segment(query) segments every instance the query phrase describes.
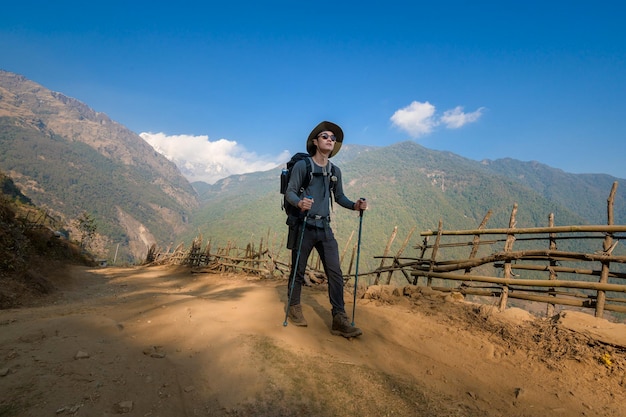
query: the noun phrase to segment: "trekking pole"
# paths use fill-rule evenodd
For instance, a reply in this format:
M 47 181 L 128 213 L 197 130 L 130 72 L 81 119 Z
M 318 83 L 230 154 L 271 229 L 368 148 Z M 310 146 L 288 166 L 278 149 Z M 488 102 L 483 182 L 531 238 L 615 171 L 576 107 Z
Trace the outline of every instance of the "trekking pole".
M 305 215 L 302 223 L 301 228 L 299 239 L 298 248 L 295 263 L 296 264 L 292 265 L 293 271 L 292 275 L 290 279 L 289 290 L 288 302 L 286 310 L 285 317 L 283 324 L 286 327 L 288 324 L 288 317 L 289 309 L 293 292 L 293 288 L 295 284 L 295 279 L 297 272 L 299 264 L 300 255 L 304 232 L 306 226 L 306 222 L 308 215 L 308 210 Z M 309 196 L 308 198 L 313 198 Z
M 361 209 L 359 215 L 359 226 L 358 235 L 357 252 L 355 270 L 355 279 L 354 296 L 353 303 L 352 322 L 351 324 L 354 328 L 355 324 L 354 317 L 355 319 L 356 301 L 357 293 L 358 275 L 359 263 L 361 240 L 361 234 L 362 228 L 363 214 L 364 210 Z M 365 198 L 361 198 L 361 200 L 365 201 Z

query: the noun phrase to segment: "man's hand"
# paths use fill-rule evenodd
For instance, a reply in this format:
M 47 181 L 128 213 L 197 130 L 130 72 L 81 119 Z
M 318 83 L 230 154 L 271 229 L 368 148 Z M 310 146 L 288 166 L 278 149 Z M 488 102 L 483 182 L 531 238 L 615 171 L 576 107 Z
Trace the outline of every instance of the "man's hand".
M 314 200 L 312 198 L 306 197 L 304 198 L 298 202 L 298 206 L 302 212 L 310 210 L 314 202 Z
M 367 202 L 365 198 L 360 198 L 354 205 L 354 210 L 360 210 L 358 211 L 366 210 L 367 208 Z

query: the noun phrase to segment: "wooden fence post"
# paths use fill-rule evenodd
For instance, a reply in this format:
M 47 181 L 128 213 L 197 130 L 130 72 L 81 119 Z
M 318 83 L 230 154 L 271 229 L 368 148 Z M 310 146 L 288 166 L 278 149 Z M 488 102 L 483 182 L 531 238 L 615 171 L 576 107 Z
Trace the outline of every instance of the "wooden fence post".
M 614 204 L 614 198 L 617 188 L 617 182 L 614 182 L 608 199 L 607 200 L 607 225 L 613 225 L 614 221 L 614 212 L 613 208 Z M 606 301 L 606 292 L 598 290 L 597 293 L 595 316 L 599 318 L 603 317 L 605 301 Z M 603 244 L 603 254 L 610 255 L 613 249 L 613 235 L 611 232 L 607 232 Z M 601 261 L 602 267 L 599 283 L 607 283 L 610 270 L 610 261 Z
M 340 257 L 340 265 L 342 265 L 345 257 L 345 255 L 349 247 L 349 245 L 354 235 L 355 231 L 353 230 L 350 235 L 345 245 Z M 348 273 L 349 276 L 350 272 L 350 270 Z
M 356 243 L 353 247 L 353 248 L 349 265 L 348 271 L 348 275 L 349 277 L 352 273 L 352 270 L 355 260 L 357 250 L 357 246 Z
M 406 238 L 401 247 L 396 254 L 395 258 L 394 256 L 392 267 L 396 267 L 400 265 L 398 260 L 404 251 L 417 226 L 414 226 L 409 232 Z M 386 284 L 389 285 L 391 281 L 394 269 L 390 269 L 387 279 Z M 401 267 L 401 271 L 409 283 L 409 277 L 406 271 Z
M 557 274 L 554 267 L 557 266 L 557 262 L 553 259 L 550 259 L 549 264 L 549 280 L 557 280 Z M 549 233 L 549 250 L 557 250 L 556 239 L 556 233 Z M 546 313 L 548 318 L 554 316 L 555 305 L 556 304 L 548 303 Z M 554 213 L 549 214 L 549 226 L 554 228 Z M 556 297 L 555 291 L 555 287 L 549 287 L 548 292 L 549 296 Z
M 424 257 L 428 247 L 429 236 L 425 236 L 423 240 L 419 257 L 419 259 L 424 259 Z M 417 285 L 419 277 L 418 275 L 415 275 L 413 281 L 413 285 Z
M 430 263 L 429 272 L 433 271 L 435 265 L 437 253 L 439 248 L 441 238 L 443 230 L 443 222 L 440 218 L 438 225 L 438 231 L 435 243 L 432 250 Z M 430 287 L 432 286 L 432 277 L 428 275 L 427 282 L 427 286 Z
M 512 210 L 509 225 L 510 230 L 508 234 L 507 232 L 507 237 L 504 248 L 504 252 L 511 252 L 512 250 L 515 239 L 515 235 L 513 231 L 516 226 L 516 215 L 518 207 L 518 203 L 515 203 Z M 508 298 L 509 286 L 505 284 L 502 289 L 502 292 L 500 300 L 499 311 L 505 311 Z M 511 260 L 506 260 L 504 264 L 504 277 L 508 279 L 511 278 Z
M 384 265 L 386 257 L 387 257 L 390 250 L 390 248 L 396 236 L 398 227 L 396 225 L 393 230 L 392 234 L 388 242 L 383 255 L 379 268 L 382 269 Z M 378 285 L 381 273 L 382 272 L 378 272 L 375 279 L 374 284 L 374 285 Z
M 472 249 L 470 253 L 469 259 L 474 259 L 479 249 L 481 234 L 475 234 L 473 238 L 472 245 Z M 484 229 L 489 219 L 492 214 L 492 210 L 488 210 L 487 214 L 484 217 L 478 228 L 479 229 Z M 465 274 L 469 274 L 471 271 L 471 267 L 465 268 Z

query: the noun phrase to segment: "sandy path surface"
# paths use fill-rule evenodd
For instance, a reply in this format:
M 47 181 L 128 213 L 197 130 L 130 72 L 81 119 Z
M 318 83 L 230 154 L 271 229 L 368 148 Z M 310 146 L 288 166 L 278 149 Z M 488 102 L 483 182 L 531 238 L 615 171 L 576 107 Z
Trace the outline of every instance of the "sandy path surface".
M 56 279 L 57 293 L 37 307 L 0 311 L 0 416 L 104 416 L 125 414 L 135 416 L 477 416 L 626 416 L 625 349 L 609 335 L 625 336 L 624 325 L 592 321 L 579 329 L 575 313 L 564 314 L 560 324 L 538 320 L 515 308 L 499 314 L 491 308 L 460 302 L 444 294 L 424 290 L 404 295 L 370 288 L 369 299 L 358 299 L 355 322 L 365 333 L 354 341 L 331 335 L 329 305 L 325 286 L 308 287 L 303 290 L 303 307 L 309 327 L 284 326 L 285 282 L 234 275 L 191 273 L 188 269 L 168 267 L 91 269 L 75 267 Z M 353 295 L 346 294 L 347 308 L 351 316 Z

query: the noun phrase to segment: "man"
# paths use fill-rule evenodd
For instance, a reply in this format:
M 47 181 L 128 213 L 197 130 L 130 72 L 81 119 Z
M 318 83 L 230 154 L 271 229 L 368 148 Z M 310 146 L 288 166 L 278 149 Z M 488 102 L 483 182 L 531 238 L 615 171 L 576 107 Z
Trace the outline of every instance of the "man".
M 343 131 L 338 125 L 324 120 L 314 128 L 309 135 L 306 144 L 307 151 L 311 156 L 312 175 L 306 188 L 302 189 L 307 174 L 307 165 L 304 159 L 297 162 L 293 167 L 289 183 L 285 194 L 287 202 L 300 210 L 300 218 L 289 218 L 290 231 L 288 241 L 288 248 L 292 250 L 292 270 L 289 277 L 294 277 L 293 268 L 297 268 L 295 279 L 290 280 L 291 292 L 287 315 L 290 321 L 297 326 L 307 326 L 307 322 L 303 315 L 300 300 L 305 271 L 309 255 L 314 247 L 319 254 L 328 280 L 328 288 L 333 317 L 331 334 L 347 337 L 356 337 L 362 334 L 361 330 L 351 325 L 345 312 L 344 297 L 344 284 L 340 263 L 338 245 L 330 225 L 330 194 L 334 189 L 334 201 L 342 207 L 353 210 L 364 210 L 368 207 L 365 198 L 354 202 L 344 195 L 341 172 L 337 166 L 333 167 L 329 160 L 333 156 L 340 150 L 343 139 Z M 305 229 L 301 236 L 303 224 Z

